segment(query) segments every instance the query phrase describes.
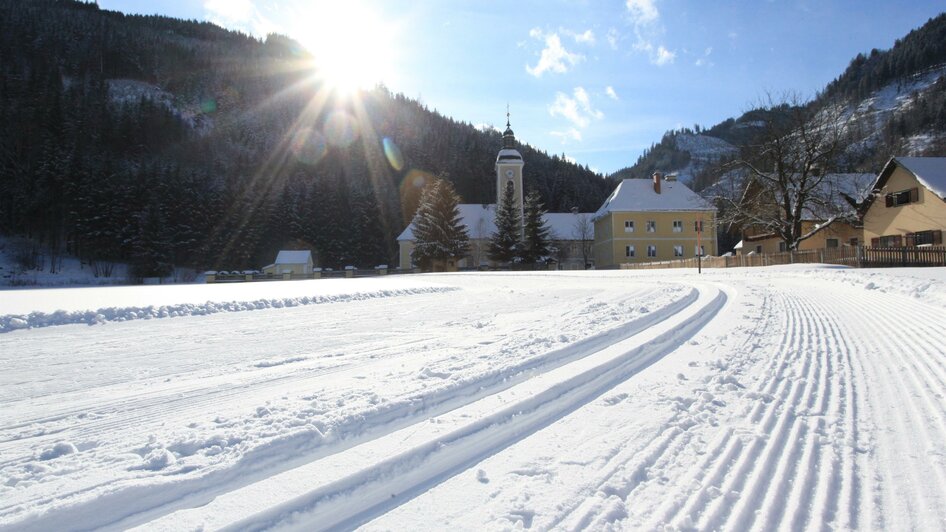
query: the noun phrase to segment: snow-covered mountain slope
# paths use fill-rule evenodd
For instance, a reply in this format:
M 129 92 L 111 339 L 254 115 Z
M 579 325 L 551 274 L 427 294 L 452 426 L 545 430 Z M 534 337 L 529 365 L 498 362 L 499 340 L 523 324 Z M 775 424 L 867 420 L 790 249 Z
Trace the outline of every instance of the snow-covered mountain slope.
M 161 292 L 152 287 L 45 290 L 33 310 L 47 313 L 57 306 L 77 312 L 77 302 L 94 297 L 89 309 L 192 304 L 197 298 L 236 304 L 228 313 L 46 326 L 0 333 L 0 529 L 35 530 L 139 527 L 144 530 L 352 528 L 385 529 L 654 528 L 746 529 L 751 528 L 938 529 L 946 523 L 946 465 L 940 448 L 946 435 L 946 367 L 935 317 L 946 310 L 946 269 L 866 271 L 798 266 L 751 270 L 588 272 L 453 274 L 195 287 L 198 292 Z M 307 304 L 242 312 L 236 303 L 258 301 L 260 290 Z M 0 315 L 24 317 L 29 303 L 0 299 Z
M 695 177 L 706 169 L 718 164 L 726 158 L 734 156 L 738 151 L 737 147 L 722 139 L 702 134 L 695 134 L 684 133 L 676 135 L 675 140 L 677 149 L 690 153 L 690 161 L 685 167 L 675 170 L 680 180 L 689 185 L 694 182 Z

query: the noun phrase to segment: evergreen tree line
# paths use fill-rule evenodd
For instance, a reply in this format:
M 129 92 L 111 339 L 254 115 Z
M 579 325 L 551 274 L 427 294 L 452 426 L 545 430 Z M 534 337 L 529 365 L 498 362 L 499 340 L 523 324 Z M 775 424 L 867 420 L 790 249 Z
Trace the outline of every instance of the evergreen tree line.
M 0 233 L 28 235 L 55 250 L 68 251 L 90 261 L 129 261 L 140 276 L 162 275 L 174 265 L 219 269 L 256 268 L 271 261 L 278 249 L 299 247 L 315 249 L 324 267 L 367 266 L 394 262 L 397 235 L 413 216 L 423 184 L 436 175 L 447 176 L 465 203 L 495 202 L 494 158 L 502 143 L 501 134 L 449 119 L 413 100 L 380 87 L 351 102 L 321 97 L 308 55 L 291 40 L 276 35 L 260 40 L 208 24 L 153 16 L 127 16 L 71 0 L 0 1 Z M 606 181 L 588 169 L 523 144 L 527 182 L 553 210 L 595 210 L 610 190 Z M 337 135 L 329 134 L 339 113 L 350 119 Z M 384 148 L 389 145 L 398 149 L 397 158 Z
M 903 39 L 897 39 L 893 47 L 887 50 L 872 49 L 869 54 L 859 53 L 851 62 L 843 74 L 827 85 L 820 98 L 825 100 L 846 99 L 862 99 L 868 96 L 874 91 L 883 87 L 894 81 L 905 80 L 928 69 L 946 65 L 946 12 L 930 19 L 923 26 L 910 32 Z

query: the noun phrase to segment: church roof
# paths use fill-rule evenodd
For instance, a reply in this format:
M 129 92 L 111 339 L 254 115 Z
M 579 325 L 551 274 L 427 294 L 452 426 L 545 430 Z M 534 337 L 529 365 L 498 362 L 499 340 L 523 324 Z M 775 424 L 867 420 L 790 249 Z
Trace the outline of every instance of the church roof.
M 522 157 L 519 151 L 513 148 L 505 148 L 500 150 L 497 156 L 497 163 L 507 161 L 523 161 Z
M 479 239 L 487 239 L 496 231 L 495 220 L 496 204 L 459 204 L 458 208 L 460 212 L 461 222 L 466 227 L 469 237 L 474 240 Z M 592 213 L 546 213 L 544 219 L 551 232 L 552 238 L 556 240 L 576 240 L 575 229 L 580 216 L 584 216 L 590 221 Z M 398 236 L 397 241 L 414 241 L 413 222 Z
M 598 218 L 612 212 L 704 211 L 715 209 L 710 203 L 691 190 L 681 182 L 664 180 L 660 183 L 661 193 L 657 193 L 654 189 L 654 182 L 650 179 L 624 179 L 616 188 L 594 215 Z

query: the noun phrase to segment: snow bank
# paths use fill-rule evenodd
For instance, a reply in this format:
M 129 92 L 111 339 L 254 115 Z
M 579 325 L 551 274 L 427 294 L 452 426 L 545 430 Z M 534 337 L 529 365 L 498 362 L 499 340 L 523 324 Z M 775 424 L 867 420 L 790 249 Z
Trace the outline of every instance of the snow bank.
M 457 289 L 448 287 L 419 287 L 417 288 L 380 290 L 371 292 L 263 299 L 249 301 L 207 302 L 200 304 L 187 303 L 144 307 L 109 307 L 92 310 L 72 311 L 58 310 L 52 313 L 34 312 L 24 315 L 0 315 L 0 333 L 7 333 L 15 330 L 73 324 L 82 324 L 93 325 L 107 322 L 176 317 L 207 315 L 225 312 L 236 312 L 300 306 L 365 300 L 418 294 L 447 292 Z

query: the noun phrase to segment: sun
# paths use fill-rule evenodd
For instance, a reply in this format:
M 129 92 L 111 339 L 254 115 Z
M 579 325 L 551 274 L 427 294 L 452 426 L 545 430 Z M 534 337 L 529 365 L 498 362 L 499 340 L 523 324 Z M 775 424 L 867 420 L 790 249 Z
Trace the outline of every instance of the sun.
M 313 55 L 315 75 L 336 93 L 347 95 L 361 89 L 369 89 L 380 83 L 391 86 L 395 72 L 395 36 L 396 26 L 393 22 L 383 20 L 378 12 L 353 1 L 321 2 L 309 4 L 299 21 L 294 36 Z

